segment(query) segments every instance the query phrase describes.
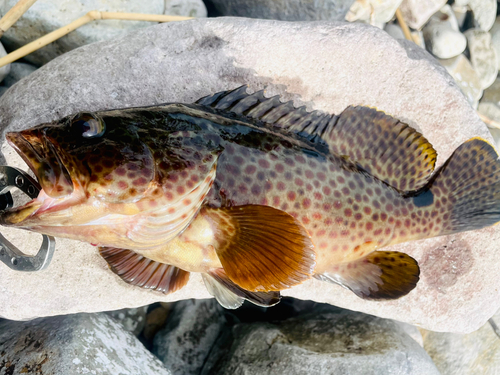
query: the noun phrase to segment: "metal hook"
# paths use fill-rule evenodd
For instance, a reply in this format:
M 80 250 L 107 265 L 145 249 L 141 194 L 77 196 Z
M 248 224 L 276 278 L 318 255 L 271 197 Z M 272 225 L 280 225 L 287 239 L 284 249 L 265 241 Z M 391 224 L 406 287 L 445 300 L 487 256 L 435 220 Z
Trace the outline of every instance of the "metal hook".
M 31 272 L 42 270 L 50 264 L 55 248 L 55 239 L 51 236 L 43 235 L 43 241 L 38 252 L 35 256 L 30 256 L 23 253 L 19 249 L 0 234 L 0 260 L 13 270 Z M 13 199 L 10 190 L 15 187 L 33 199 L 37 197 L 41 189 L 37 181 L 23 171 L 9 166 L 0 166 L 0 210 L 4 210 L 13 206 Z

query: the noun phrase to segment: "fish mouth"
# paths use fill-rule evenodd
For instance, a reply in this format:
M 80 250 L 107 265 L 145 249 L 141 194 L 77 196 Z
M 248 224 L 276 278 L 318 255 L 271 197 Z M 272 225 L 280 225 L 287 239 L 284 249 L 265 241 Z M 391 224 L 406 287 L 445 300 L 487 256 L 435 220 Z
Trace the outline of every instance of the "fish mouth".
M 6 134 L 7 141 L 12 146 L 25 162 L 35 175 L 41 187 L 41 190 L 36 198 L 22 206 L 11 208 L 0 212 L 0 225 L 26 227 L 30 227 L 35 222 L 39 222 L 40 216 L 45 213 L 61 210 L 67 208 L 74 203 L 75 198 L 73 194 L 75 187 L 68 170 L 62 161 L 55 144 L 48 139 L 43 133 L 43 129 L 37 128 L 19 132 L 10 132 Z

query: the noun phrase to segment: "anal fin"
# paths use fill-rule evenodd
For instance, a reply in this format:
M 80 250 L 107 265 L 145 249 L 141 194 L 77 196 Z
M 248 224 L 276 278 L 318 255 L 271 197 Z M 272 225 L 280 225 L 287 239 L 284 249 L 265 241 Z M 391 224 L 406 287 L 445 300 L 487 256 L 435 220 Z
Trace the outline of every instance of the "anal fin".
M 397 299 L 407 294 L 414 289 L 419 279 L 419 267 L 417 261 L 406 254 L 392 251 L 375 251 L 362 258 L 354 261 L 332 265 L 328 271 L 321 274 L 316 274 L 314 277 L 320 280 L 338 284 L 352 291 L 358 296 L 364 299 L 378 300 L 389 299 Z
M 267 307 L 275 305 L 280 301 L 280 292 L 250 292 L 238 286 L 229 279 L 223 269 L 210 270 L 207 274 L 202 274 L 204 282 L 210 294 L 213 295 L 222 306 L 228 309 L 235 309 L 241 306 L 245 300 L 257 305 Z
M 167 294 L 172 293 L 182 288 L 189 281 L 189 273 L 177 267 L 151 260 L 130 250 L 107 247 L 99 247 L 99 254 L 106 260 L 111 270 L 127 283 L 144 288 L 151 289 Z

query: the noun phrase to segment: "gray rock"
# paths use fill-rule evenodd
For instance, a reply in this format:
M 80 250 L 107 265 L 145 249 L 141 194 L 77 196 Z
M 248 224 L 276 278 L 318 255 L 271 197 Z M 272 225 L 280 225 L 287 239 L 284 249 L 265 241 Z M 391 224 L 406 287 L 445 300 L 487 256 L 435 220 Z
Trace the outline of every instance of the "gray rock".
M 354 0 L 318 0 L 313 2 L 300 0 L 206 0 L 207 5 L 213 10 L 215 16 L 232 16 L 290 21 L 334 20 L 339 21 L 343 20 Z
M 462 54 L 454 58 L 439 61 L 445 67 L 448 72 L 455 80 L 471 105 L 475 108 L 477 108 L 479 99 L 480 99 L 483 93 L 482 86 L 479 76 L 472 66 L 469 60 Z
M 26 77 L 38 69 L 36 66 L 30 64 L 24 63 L 15 62 L 10 65 L 10 73 L 7 75 L 2 83 L 7 87 L 11 87 L 13 85 L 17 82 Z
M 500 371 L 500 338 L 494 331 L 491 324 L 487 323 L 477 331 L 465 335 L 461 334 L 432 332 L 428 331 L 423 333 L 424 343 L 424 348 L 431 357 L 442 375 L 455 375 L 459 374 L 476 375 L 497 375 Z M 493 318 L 499 325 L 500 321 L 500 311 Z
M 441 10 L 434 15 L 423 29 L 423 35 L 425 40 L 425 44 L 428 50 L 435 56 L 441 59 L 448 59 L 460 55 L 465 49 L 467 45 L 466 37 L 459 31 L 456 18 L 449 5 L 445 5 Z
M 496 52 L 497 58 L 497 67 L 500 71 L 500 16 L 498 17 L 497 17 L 495 22 L 493 26 L 490 31 L 491 39 L 491 43 Z
M 400 7 L 403 17 L 409 26 L 414 29 L 420 30 L 427 22 L 433 14 L 434 14 L 446 4 L 446 0 L 403 0 Z
M 212 352 L 201 374 L 239 375 L 244 374 L 290 374 L 415 374 L 430 375 L 439 373 L 432 361 L 422 347 L 415 341 L 395 322 L 345 310 L 328 307 L 305 315 L 274 323 L 258 323 L 236 324 L 230 332 L 220 338 Z
M 142 13 L 151 14 L 163 14 L 165 7 L 165 0 L 151 0 L 144 2 L 113 0 L 102 1 L 98 0 L 39 0 L 2 36 L 2 41 L 8 49 L 13 50 L 68 24 L 92 10 L 118 12 Z M 81 27 L 60 39 L 25 57 L 26 60 L 36 65 L 41 65 L 66 52 L 83 45 L 116 37 L 127 31 L 136 30 L 151 25 L 150 21 L 146 22 L 111 20 L 91 21 L 93 22 Z M 18 0 L 5 0 L 0 3 L 0 18 L 16 4 Z
M 206 300 L 189 300 L 177 302 L 170 313 L 165 327 L 157 333 L 154 339 L 153 353 L 163 362 L 165 366 L 173 374 L 186 375 L 199 374 L 212 347 L 215 343 L 226 323 L 226 319 L 224 315 L 224 310 L 214 298 Z
M 454 81 L 430 54 L 410 42 L 395 40 L 382 30 L 362 24 L 323 22 L 299 23 L 233 18 L 218 18 L 164 24 L 141 30 L 119 39 L 84 46 L 49 63 L 12 87 L 0 100 L 0 123 L 12 130 L 25 128 L 81 111 L 151 105 L 166 102 L 192 102 L 208 94 L 248 84 L 252 91 L 266 87 L 266 96 L 281 94 L 285 100 L 295 99 L 295 104 L 338 114 L 349 105 L 369 105 L 389 113 L 423 132 L 439 153 L 437 166 L 442 164 L 461 143 L 475 136 L 493 139 Z M 376 302 L 363 300 L 343 288 L 316 280 L 310 280 L 283 293 L 297 298 L 329 303 L 383 317 L 397 319 L 433 330 L 467 332 L 477 329 L 500 307 L 500 279 L 496 277 L 500 260 L 500 225 L 477 231 L 397 245 L 390 250 L 406 252 L 420 263 L 421 277 L 418 287 L 407 296 L 395 301 Z M 210 297 L 198 274 L 192 274 L 186 287 L 168 296 L 128 285 L 111 272 L 92 245 L 58 238 L 52 263 L 44 271 L 31 274 L 16 272 L 0 263 L 0 316 L 18 319 L 80 311 L 100 311 L 147 305 L 153 302 Z M 12 242 L 32 251 L 38 248 L 41 236 L 14 229 L 10 233 Z M 13 149 L 3 143 L 2 151 L 9 165 L 26 168 Z
M 202 0 L 165 0 L 165 9 L 164 14 L 169 15 L 174 15 L 192 17 L 207 17 L 207 10 L 205 5 Z
M 139 336 L 143 330 L 146 324 L 146 315 L 148 306 L 142 306 L 142 307 L 112 311 L 106 313 L 112 317 L 121 324 L 126 331 L 130 332 L 136 336 Z
M 4 80 L 5 77 L 10 73 L 11 65 L 12 64 L 9 64 L 0 68 L 0 82 Z M 7 55 L 7 53 L 3 45 L 3 44 L 0 43 L 0 57 L 3 57 Z
M 404 33 L 399 25 L 393 23 L 389 23 L 385 25 L 384 30 L 385 31 L 391 36 L 396 39 L 405 39 Z
M 471 62 L 480 79 L 482 89 L 485 89 L 491 85 L 495 80 L 498 74 L 498 57 L 496 52 L 491 43 L 491 35 L 487 32 L 477 29 L 469 29 L 463 34 L 466 36 L 471 57 Z
M 479 104 L 478 109 L 479 112 L 484 115 L 488 118 L 500 124 L 500 78 L 497 78 L 493 84 L 488 88 L 484 92 L 483 96 Z
M 126 375 L 171 374 L 156 357 L 146 350 L 136 337 L 125 331 L 121 325 L 105 314 L 77 314 L 39 319 L 27 322 L 6 321 L 0 321 L 0 374 L 4 375 L 33 374 L 93 374 L 114 375 L 119 374 Z

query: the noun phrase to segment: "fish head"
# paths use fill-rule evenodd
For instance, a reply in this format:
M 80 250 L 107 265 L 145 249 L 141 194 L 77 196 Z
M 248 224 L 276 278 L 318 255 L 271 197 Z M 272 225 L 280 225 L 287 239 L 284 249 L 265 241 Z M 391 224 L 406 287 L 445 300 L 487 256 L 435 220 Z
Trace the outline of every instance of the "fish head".
M 23 131 L 7 133 L 6 138 L 35 174 L 42 188 L 38 197 L 23 206 L 9 209 L 0 213 L 0 224 L 15 226 L 47 234 L 76 239 L 105 246 L 119 246 L 131 249 L 151 246 L 170 239 L 186 226 L 199 208 L 213 181 L 215 174 L 215 157 L 203 158 L 193 150 L 199 146 L 192 143 L 182 144 L 183 136 L 171 131 L 144 128 L 141 124 L 141 116 L 128 115 L 119 111 L 99 113 L 81 113 Z M 156 231 L 157 236 L 152 239 L 150 231 Z

